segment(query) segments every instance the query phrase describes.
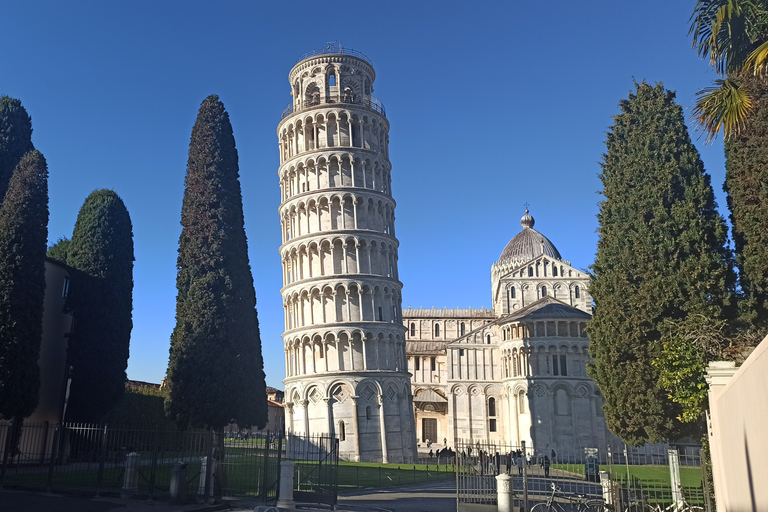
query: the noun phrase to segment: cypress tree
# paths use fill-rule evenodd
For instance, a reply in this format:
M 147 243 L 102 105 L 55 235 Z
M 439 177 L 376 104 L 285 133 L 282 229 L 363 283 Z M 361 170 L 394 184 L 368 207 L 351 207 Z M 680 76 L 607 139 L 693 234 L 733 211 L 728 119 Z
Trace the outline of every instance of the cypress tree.
M 590 289 L 595 305 L 595 315 L 588 325 L 592 363 L 588 373 L 598 384 L 606 399 L 604 410 L 609 429 L 631 445 L 680 438 L 701 426 L 680 423 L 681 406 L 669 399 L 670 391 L 659 387 L 659 370 L 653 363 L 663 354 L 665 322 L 684 322 L 690 314 L 698 314 L 713 321 L 725 319 L 732 315 L 733 276 L 730 253 L 726 246 L 726 229 L 724 221 L 718 214 L 710 181 L 684 123 L 682 108 L 674 103 L 674 94 L 659 84 L 652 86 L 642 82 L 620 105 L 621 113 L 616 116 L 607 137 L 601 176 L 604 198 L 599 207 L 599 240 Z
M 170 386 L 166 402 L 166 413 L 181 426 L 207 427 L 217 429 L 235 421 L 242 426 L 255 425 L 262 429 L 267 419 L 266 393 L 254 287 L 248 257 L 239 179 L 238 156 L 229 116 L 218 96 L 211 95 L 202 102 L 191 136 L 181 220 L 182 227 L 178 255 L 176 326 L 172 334 L 166 384 Z
M 39 151 L 31 151 L 22 158 L 12 176 L 3 205 L 0 209 L 0 417 L 20 421 L 31 414 L 37 406 L 40 382 L 38 362 L 42 333 L 43 310 L 45 291 L 45 250 L 47 238 L 48 206 L 47 163 Z
M 762 76 L 753 76 L 750 72 L 739 75 L 739 83 L 753 98 L 752 110 L 739 131 L 725 138 L 726 174 L 724 189 L 726 191 L 739 274 L 740 289 L 744 299 L 741 303 L 742 315 L 748 325 L 764 329 L 768 326 L 768 136 L 768 81 Z
M 103 189 L 92 192 L 85 201 L 78 215 L 72 237 L 66 247 L 67 264 L 73 269 L 68 306 L 74 317 L 74 326 L 69 343 L 69 359 L 73 370 L 67 418 L 74 421 L 99 421 L 121 398 L 124 392 L 132 322 L 133 265 L 134 255 L 132 227 L 129 214 L 122 200 L 114 191 Z
M 14 170 L 21 159 L 26 153 L 34 149 L 31 139 L 32 132 L 31 119 L 19 100 L 3 95 L 0 99 L 0 205 L 4 197 Z

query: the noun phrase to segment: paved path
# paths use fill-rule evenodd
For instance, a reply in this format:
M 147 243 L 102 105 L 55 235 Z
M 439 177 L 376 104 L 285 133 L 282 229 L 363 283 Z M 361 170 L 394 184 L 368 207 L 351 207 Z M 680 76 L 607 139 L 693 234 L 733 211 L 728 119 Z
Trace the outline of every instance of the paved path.
M 216 506 L 209 506 L 197 504 L 178 505 L 163 501 L 137 500 L 114 498 L 88 498 L 55 494 L 22 491 L 0 490 L 0 512 L 211 512 L 215 510 L 229 510 L 233 512 L 251 512 L 255 506 L 264 504 L 245 500 L 227 500 Z M 359 512 L 444 512 L 456 509 L 455 484 L 452 480 L 383 489 L 351 491 L 339 496 L 338 511 Z M 314 510 L 313 506 L 305 505 L 299 509 L 303 511 Z
M 339 497 L 339 510 L 353 510 L 362 508 L 373 511 L 377 510 L 397 512 L 444 512 L 456 509 L 456 494 L 455 481 L 449 480 L 394 488 L 375 490 L 366 490 L 347 493 Z

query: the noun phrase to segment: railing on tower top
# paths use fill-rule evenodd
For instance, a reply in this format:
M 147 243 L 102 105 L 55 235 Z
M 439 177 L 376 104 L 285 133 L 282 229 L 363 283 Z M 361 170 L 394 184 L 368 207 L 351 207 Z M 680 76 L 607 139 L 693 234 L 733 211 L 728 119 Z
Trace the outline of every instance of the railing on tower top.
M 381 101 L 374 97 L 370 99 L 364 98 L 359 99 L 355 98 L 354 99 L 344 98 L 339 102 L 331 100 L 325 102 L 317 100 L 318 101 L 310 101 L 300 102 L 300 106 L 296 109 L 294 109 L 293 101 L 286 106 L 281 115 L 281 119 L 283 119 L 295 112 L 298 112 L 314 106 L 323 105 L 334 105 L 340 103 L 344 103 L 362 105 L 370 108 L 386 117 L 386 111 L 384 106 Z
M 350 55 L 364 60 L 372 66 L 373 64 L 371 60 L 363 53 L 349 48 L 345 48 L 338 42 L 336 41 L 329 43 L 321 49 L 314 50 L 306 53 L 296 60 L 294 65 L 302 61 L 312 57 L 324 55 L 337 54 Z

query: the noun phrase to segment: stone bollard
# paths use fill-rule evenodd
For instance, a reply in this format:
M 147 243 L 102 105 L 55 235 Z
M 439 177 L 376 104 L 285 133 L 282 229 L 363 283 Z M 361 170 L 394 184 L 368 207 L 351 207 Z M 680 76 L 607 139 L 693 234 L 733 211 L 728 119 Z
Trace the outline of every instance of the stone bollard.
M 198 496 L 205 496 L 205 485 L 208 457 L 201 457 L 201 463 L 200 476 L 198 490 Z M 211 488 L 211 494 L 213 494 L 212 490 Z
M 129 497 L 138 490 L 138 470 L 140 458 L 141 457 L 139 453 L 133 452 L 126 455 L 124 481 L 121 494 L 121 497 Z
M 608 476 L 608 472 L 604 471 L 600 471 L 599 474 L 600 482 L 602 487 L 603 497 L 605 504 L 609 505 L 613 505 L 614 501 L 613 491 L 612 486 L 613 485 Z
M 513 512 L 513 499 L 512 476 L 505 474 L 501 474 L 496 477 L 498 512 Z
M 276 506 L 280 508 L 293 508 L 294 506 L 293 494 L 294 482 L 294 461 L 282 461 L 280 464 L 280 483 L 278 499 Z
M 173 463 L 170 485 L 170 497 L 173 502 L 178 503 L 184 503 L 186 500 L 187 472 L 187 464 L 180 461 Z

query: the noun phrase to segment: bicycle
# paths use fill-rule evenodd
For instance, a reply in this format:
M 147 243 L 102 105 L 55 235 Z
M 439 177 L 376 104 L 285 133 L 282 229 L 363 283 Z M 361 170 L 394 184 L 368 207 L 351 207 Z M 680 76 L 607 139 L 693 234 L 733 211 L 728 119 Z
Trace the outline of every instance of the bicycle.
M 564 493 L 553 483 L 551 484 L 552 492 L 546 502 L 538 503 L 532 508 L 530 512 L 604 512 L 610 510 L 601 499 L 588 498 L 584 495 L 573 495 L 569 496 Z M 568 501 L 572 505 L 567 508 L 554 499 L 558 496 Z
M 703 512 L 703 507 L 688 504 L 683 498 L 682 503 L 674 503 L 664 508 L 659 504 L 652 505 L 642 501 L 630 504 L 625 510 L 625 512 Z

